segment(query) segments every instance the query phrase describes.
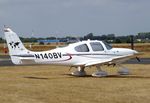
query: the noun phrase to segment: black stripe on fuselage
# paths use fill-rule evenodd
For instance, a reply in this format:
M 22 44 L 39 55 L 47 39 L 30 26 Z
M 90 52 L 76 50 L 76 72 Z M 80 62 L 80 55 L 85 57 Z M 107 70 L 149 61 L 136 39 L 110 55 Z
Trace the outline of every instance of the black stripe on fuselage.
M 12 56 L 23 57 L 36 57 L 33 55 L 10 55 Z

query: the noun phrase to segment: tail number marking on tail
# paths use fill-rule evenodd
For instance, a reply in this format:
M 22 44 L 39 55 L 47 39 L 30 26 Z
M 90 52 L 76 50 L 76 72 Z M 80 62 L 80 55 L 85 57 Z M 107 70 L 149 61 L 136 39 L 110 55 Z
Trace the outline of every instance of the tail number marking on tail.
M 47 53 L 41 54 L 43 53 L 39 54 L 35 54 L 35 58 L 38 59 L 57 59 L 62 58 L 62 56 L 61 52 L 56 52 L 52 53 Z

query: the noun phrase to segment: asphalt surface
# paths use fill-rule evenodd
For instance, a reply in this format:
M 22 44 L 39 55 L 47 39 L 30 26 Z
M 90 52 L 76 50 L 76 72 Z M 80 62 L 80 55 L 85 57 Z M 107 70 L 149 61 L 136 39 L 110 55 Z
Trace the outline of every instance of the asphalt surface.
M 125 64 L 150 64 L 150 58 L 140 58 L 140 61 L 139 61 L 136 59 L 131 59 L 125 62 Z
M 140 62 L 138 61 L 136 60 L 138 59 L 131 59 L 125 62 L 124 64 L 150 64 L 150 58 L 140 58 Z M 0 56 L 0 66 L 14 66 L 14 65 L 11 61 L 9 57 L 10 56 Z

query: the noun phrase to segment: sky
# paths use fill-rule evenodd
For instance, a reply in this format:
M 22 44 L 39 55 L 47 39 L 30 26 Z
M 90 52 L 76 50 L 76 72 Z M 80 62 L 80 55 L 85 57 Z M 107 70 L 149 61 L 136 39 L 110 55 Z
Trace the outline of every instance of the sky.
M 150 5 L 150 0 L 0 0 L 0 37 L 3 37 L 3 26 L 6 25 L 12 28 L 15 32 L 19 34 L 19 36 L 26 37 L 47 37 L 54 36 L 58 37 L 69 36 L 83 36 L 91 32 L 95 35 L 109 34 L 113 33 L 117 35 L 135 35 L 139 32 L 150 32 L 150 11 L 149 13 L 150 8 L 149 3 Z

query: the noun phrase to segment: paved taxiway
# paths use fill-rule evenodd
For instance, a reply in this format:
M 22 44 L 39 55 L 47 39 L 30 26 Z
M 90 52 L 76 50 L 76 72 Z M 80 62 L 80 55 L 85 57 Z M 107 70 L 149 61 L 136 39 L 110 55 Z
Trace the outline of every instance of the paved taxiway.
M 150 58 L 140 58 L 140 62 L 139 62 L 135 59 L 131 59 L 125 62 L 125 64 L 150 64 Z M 14 65 L 11 61 L 9 57 L 5 56 L 7 57 L 1 57 L 0 55 L 0 66 L 14 66 Z

